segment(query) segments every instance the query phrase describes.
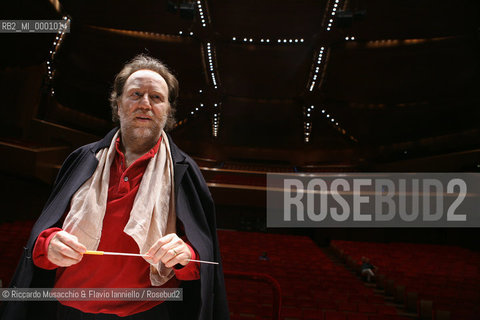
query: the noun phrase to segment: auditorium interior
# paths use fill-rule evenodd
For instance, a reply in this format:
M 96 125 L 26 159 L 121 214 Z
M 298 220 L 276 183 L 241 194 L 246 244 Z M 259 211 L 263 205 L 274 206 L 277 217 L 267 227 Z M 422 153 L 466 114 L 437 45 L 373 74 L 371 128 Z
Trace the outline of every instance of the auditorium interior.
M 239 0 L 175 0 L 161 1 L 139 0 L 20 0 L 1 3 L 1 20 L 60 20 L 70 23 L 67 32 L 8 32 L 2 29 L 0 72 L 1 109 L 0 126 L 0 171 L 3 209 L 0 218 L 0 277 L 3 287 L 8 286 L 29 233 L 51 191 L 57 172 L 70 152 L 83 145 L 98 140 L 114 127 L 108 100 L 114 77 L 124 63 L 140 52 L 150 54 L 168 64 L 180 82 L 180 94 L 171 135 L 176 144 L 197 162 L 215 202 L 217 225 L 231 319 L 336 320 L 480 319 L 480 239 L 478 227 L 322 227 L 321 223 L 310 227 L 267 227 L 267 176 L 274 173 L 299 174 L 400 173 L 480 173 L 480 2 L 473 0 L 418 1 L 350 0 Z M 373 281 L 367 282 L 360 272 L 361 260 L 366 255 L 378 269 Z M 479 197 L 476 189 L 468 195 Z

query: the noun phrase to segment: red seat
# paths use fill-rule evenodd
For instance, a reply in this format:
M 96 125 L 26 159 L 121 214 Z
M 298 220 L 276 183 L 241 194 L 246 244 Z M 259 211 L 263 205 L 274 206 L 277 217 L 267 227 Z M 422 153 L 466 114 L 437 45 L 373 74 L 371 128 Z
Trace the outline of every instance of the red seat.
M 351 313 L 353 314 L 348 314 L 347 317 L 348 320 L 369 320 L 369 319 L 367 314 L 355 313 Z
M 398 314 L 398 310 L 393 306 L 383 305 L 379 305 L 377 308 L 378 313 L 384 315 L 394 315 Z
M 358 312 L 363 313 L 377 313 L 377 309 L 375 305 L 371 304 L 362 303 L 358 303 Z
M 338 310 L 342 311 L 346 311 L 355 312 L 357 311 L 357 305 L 358 304 L 349 302 L 343 301 L 337 302 Z
M 305 320 L 324 320 L 324 316 L 323 311 L 319 311 L 315 309 L 305 309 L 303 310 L 302 311 L 302 319 Z
M 342 312 L 334 311 L 329 311 L 329 310 L 324 312 L 325 318 L 325 320 L 346 320 L 346 314 Z
M 284 318 L 299 318 L 301 314 L 301 309 L 293 307 L 282 307 L 281 312 L 281 317 Z

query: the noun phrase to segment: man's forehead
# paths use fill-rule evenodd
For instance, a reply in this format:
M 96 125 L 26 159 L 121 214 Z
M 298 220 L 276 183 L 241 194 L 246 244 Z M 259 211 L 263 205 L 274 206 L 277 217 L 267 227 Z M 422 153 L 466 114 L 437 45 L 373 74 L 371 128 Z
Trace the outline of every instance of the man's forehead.
M 128 78 L 126 82 L 126 85 L 132 84 L 134 85 L 138 85 L 142 83 L 148 82 L 149 83 L 157 84 L 162 87 L 168 88 L 167 84 L 165 80 L 161 75 L 154 71 L 150 70 L 143 70 L 143 69 L 135 72 L 131 74 Z

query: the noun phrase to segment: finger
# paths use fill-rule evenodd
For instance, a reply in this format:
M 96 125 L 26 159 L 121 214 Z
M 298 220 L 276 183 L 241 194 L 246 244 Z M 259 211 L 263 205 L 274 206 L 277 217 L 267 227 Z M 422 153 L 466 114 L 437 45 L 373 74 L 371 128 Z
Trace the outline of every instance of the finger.
M 187 263 L 190 261 L 186 260 L 191 258 L 191 254 L 190 250 L 187 245 L 184 244 L 180 247 L 176 247 L 168 251 L 164 256 L 162 260 L 162 261 L 167 267 L 171 267 L 179 263 L 183 265 L 189 264 Z
M 58 266 L 64 267 L 71 266 L 71 265 L 76 264 L 82 260 L 82 256 L 80 255 L 76 258 L 72 258 L 63 254 L 62 252 L 57 250 L 57 248 L 52 248 L 48 253 L 47 257 L 49 261 L 57 265 Z
M 164 263 L 168 261 L 174 257 L 174 256 L 179 254 L 179 251 L 173 251 L 173 247 L 174 249 L 176 247 L 170 243 L 168 243 L 160 248 L 152 257 L 153 263 L 157 263 L 161 261 Z
M 164 262 L 162 261 L 167 268 L 171 268 L 177 264 L 181 263 L 179 264 L 185 265 L 186 258 L 186 254 L 183 252 L 173 256 L 170 260 Z
M 61 267 L 68 267 L 76 264 L 80 261 L 67 257 L 59 257 L 55 259 L 54 258 L 52 262 L 57 265 Z
M 153 257 L 162 246 L 169 242 L 174 238 L 175 234 L 167 234 L 155 242 L 153 246 L 148 250 L 146 254 Z
M 159 258 L 159 261 L 165 262 L 168 261 L 174 257 L 184 251 L 185 244 L 182 239 L 177 236 L 171 240 L 171 241 L 160 248 L 159 250 L 156 254 L 156 258 Z
M 60 241 L 79 253 L 83 253 L 86 251 L 86 247 L 80 243 L 78 242 L 78 238 L 68 233 L 63 231 L 64 232 L 58 232 L 56 236 Z
M 154 263 L 158 263 L 160 261 L 164 260 L 165 255 L 169 252 L 168 251 L 176 247 L 181 246 L 185 243 L 175 234 L 170 234 L 166 236 L 161 238 L 157 243 L 159 242 L 164 243 L 157 251 L 150 251 L 150 256 L 151 256 Z
M 53 243 L 53 247 L 52 248 L 55 253 L 57 253 L 57 256 L 62 256 L 62 258 L 70 258 L 74 260 L 80 261 L 82 259 L 83 255 L 62 242 L 58 241 L 57 241 Z
M 184 244 L 183 240 L 177 237 L 164 245 L 159 250 L 165 254 L 169 251 L 176 248 L 181 249 L 181 248 Z M 178 250 L 177 251 L 178 253 Z

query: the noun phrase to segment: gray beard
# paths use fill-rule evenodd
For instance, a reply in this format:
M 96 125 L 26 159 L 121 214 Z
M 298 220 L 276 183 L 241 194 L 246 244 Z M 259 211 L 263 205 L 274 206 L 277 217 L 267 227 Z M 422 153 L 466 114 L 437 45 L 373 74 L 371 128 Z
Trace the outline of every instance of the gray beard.
M 155 125 L 155 126 L 146 128 L 144 127 L 139 128 L 120 123 L 120 126 L 123 144 L 128 144 L 129 149 L 136 152 L 141 153 L 145 153 L 149 151 L 157 142 L 161 135 L 161 132 L 165 126 L 167 120 L 167 116 L 162 121 L 159 126 Z

